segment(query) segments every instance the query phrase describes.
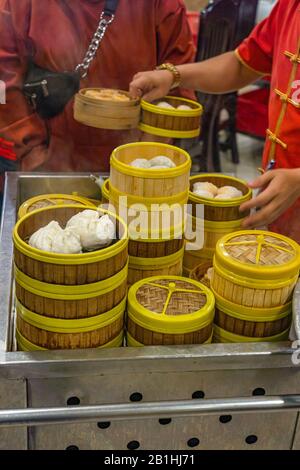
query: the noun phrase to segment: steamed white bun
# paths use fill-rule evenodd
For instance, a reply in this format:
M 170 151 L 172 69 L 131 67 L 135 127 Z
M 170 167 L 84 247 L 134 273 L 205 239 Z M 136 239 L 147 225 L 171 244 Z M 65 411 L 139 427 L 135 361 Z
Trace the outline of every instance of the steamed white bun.
M 76 254 L 81 253 L 82 249 L 79 236 L 67 229 L 65 230 L 62 229 L 58 222 L 52 220 L 48 225 L 41 228 L 32 235 L 29 240 L 29 245 L 35 248 L 43 251 L 66 254 Z
M 110 245 L 115 236 L 115 226 L 107 214 L 99 218 L 97 211 L 90 211 L 95 213 L 96 217 L 89 216 L 85 213 L 89 211 L 84 211 L 73 218 L 67 223 L 67 228 L 69 228 L 79 236 L 83 248 L 87 250 L 96 250 Z
M 192 108 L 190 106 L 186 105 L 181 105 L 177 107 L 177 110 L 192 110 Z
M 193 185 L 193 192 L 198 191 L 207 191 L 211 193 L 213 198 L 215 196 L 218 194 L 218 188 L 213 184 L 209 182 L 198 182 Z
M 196 196 L 203 198 L 210 199 L 214 199 L 214 195 L 211 192 L 199 189 L 193 192 Z
M 152 169 L 156 167 L 167 168 L 172 168 L 176 167 L 175 163 L 169 158 L 165 156 L 156 156 L 150 160 L 151 168 Z
M 219 188 L 218 193 L 218 195 L 220 195 L 224 194 L 228 195 L 228 199 L 233 198 L 238 198 L 243 196 L 243 193 L 239 190 L 236 188 L 232 186 L 226 186 Z
M 146 169 L 151 167 L 151 164 L 149 160 L 140 158 L 142 159 L 137 159 L 131 162 L 131 166 L 133 167 L 140 168 L 144 168 Z
M 161 103 L 160 101 L 157 105 L 158 107 L 168 109 L 175 109 L 170 103 L 163 101 Z

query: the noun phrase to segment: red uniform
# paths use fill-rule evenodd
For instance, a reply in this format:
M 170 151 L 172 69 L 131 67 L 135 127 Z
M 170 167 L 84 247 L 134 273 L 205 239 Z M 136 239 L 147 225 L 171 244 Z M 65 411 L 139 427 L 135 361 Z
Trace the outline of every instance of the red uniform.
M 0 0 L 0 79 L 7 84 L 7 105 L 0 105 L 0 136 L 15 143 L 15 148 L 22 170 L 85 171 L 107 170 L 110 154 L 113 148 L 123 143 L 139 140 L 141 134 L 137 130 L 124 132 L 99 130 L 79 124 L 73 120 L 73 102 L 70 102 L 62 114 L 46 123 L 33 113 L 23 96 L 21 89 L 29 58 L 33 54 L 35 63 L 40 66 L 55 71 L 73 70 L 83 58 L 98 24 L 100 15 L 104 7 L 104 0 Z M 186 16 L 183 0 L 120 0 L 115 20 L 109 27 L 89 72 L 88 78 L 82 81 L 81 88 L 100 86 L 127 90 L 134 74 L 140 71 L 153 69 L 159 64 L 166 62 L 178 64 L 193 61 L 195 50 L 191 33 Z
M 263 159 L 265 168 L 271 159 L 276 159 L 276 168 L 300 168 L 300 78 L 300 0 L 279 0 L 269 17 L 257 26 L 249 37 L 237 49 L 237 55 L 243 63 L 263 75 L 271 74 L 271 91 L 269 107 L 269 125 Z M 271 230 L 287 235 L 300 242 L 300 199 L 292 207 L 270 226 Z

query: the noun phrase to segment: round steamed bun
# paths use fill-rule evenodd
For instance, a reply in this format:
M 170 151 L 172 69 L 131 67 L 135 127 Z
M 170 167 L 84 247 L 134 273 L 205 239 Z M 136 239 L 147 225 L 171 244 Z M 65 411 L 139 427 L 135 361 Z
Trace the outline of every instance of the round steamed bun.
M 193 189 L 194 193 L 196 191 L 207 191 L 211 193 L 213 198 L 215 196 L 216 196 L 218 192 L 218 188 L 213 184 L 209 182 L 198 182 L 194 184 Z

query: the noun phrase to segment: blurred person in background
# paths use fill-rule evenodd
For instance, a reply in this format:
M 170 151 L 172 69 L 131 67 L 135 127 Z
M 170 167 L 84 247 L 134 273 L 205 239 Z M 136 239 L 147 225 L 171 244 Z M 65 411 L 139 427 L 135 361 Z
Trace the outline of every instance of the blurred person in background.
M 98 25 L 100 16 L 105 6 L 105 0 L 0 0 L 0 79 L 5 82 L 7 103 L 0 106 L 0 137 L 13 144 L 16 158 L 12 165 L 8 159 L 0 158 L 0 174 L 10 167 L 24 171 L 107 171 L 109 167 L 109 158 L 112 151 L 117 145 L 146 139 L 138 130 L 126 131 L 110 131 L 96 129 L 82 125 L 73 119 L 73 98 L 67 105 L 61 114 L 49 120 L 41 119 L 29 104 L 23 94 L 23 84 L 31 60 L 40 67 L 54 72 L 73 71 L 83 59 Z M 119 0 L 114 20 L 109 26 L 89 70 L 87 78 L 81 81 L 80 88 L 103 87 L 128 90 L 131 78 L 138 71 L 152 69 L 163 63 L 171 62 L 177 65 L 193 61 L 195 52 L 192 36 L 186 15 L 186 9 L 182 0 Z M 193 93 L 175 89 L 174 94 L 193 97 Z
M 271 75 L 271 90 L 269 108 L 269 125 L 263 158 L 264 170 L 270 170 L 249 184 L 252 188 L 261 190 L 259 194 L 250 201 L 242 205 L 240 210 L 261 209 L 247 218 L 244 223 L 245 228 L 253 228 L 269 225 L 270 230 L 289 236 L 300 243 L 300 149 L 299 144 L 300 130 L 300 45 L 299 38 L 300 0 L 278 0 L 269 17 L 258 24 L 251 34 L 236 50 L 200 63 L 183 65 L 177 68 L 181 78 L 181 85 L 191 90 L 200 90 L 205 93 L 227 93 L 238 90 L 264 76 Z M 141 96 L 150 101 L 165 96 L 172 85 L 174 77 L 167 69 L 163 71 L 149 71 L 136 74 L 130 86 L 132 96 Z

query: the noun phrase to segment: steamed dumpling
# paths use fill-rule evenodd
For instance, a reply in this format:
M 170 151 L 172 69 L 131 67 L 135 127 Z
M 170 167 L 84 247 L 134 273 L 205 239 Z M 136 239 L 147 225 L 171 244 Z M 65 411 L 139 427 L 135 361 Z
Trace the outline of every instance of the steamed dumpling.
M 211 193 L 213 198 L 215 196 L 218 194 L 218 188 L 213 184 L 209 182 L 198 182 L 193 185 L 193 190 L 194 194 L 196 191 L 207 191 Z
M 66 254 L 76 254 L 81 253 L 82 249 L 79 236 L 69 230 L 63 230 L 57 221 L 51 221 L 48 225 L 43 227 L 37 231 L 30 237 L 29 241 L 29 245 L 35 248 L 43 251 Z
M 151 167 L 151 164 L 149 160 L 145 159 L 137 159 L 131 162 L 131 164 L 132 167 L 140 168 L 144 168 L 147 169 Z
M 176 167 L 176 164 L 169 158 L 165 156 L 159 156 L 155 157 L 150 160 L 151 168 L 154 169 L 155 167 L 168 168 L 172 168 Z
M 218 195 L 220 195 L 225 194 L 229 196 L 228 198 L 238 198 L 243 196 L 243 193 L 239 190 L 236 188 L 232 186 L 226 186 L 219 188 L 218 193 Z
M 158 107 L 168 109 L 174 109 L 174 107 L 170 104 L 167 102 L 161 101 L 163 102 L 159 102 L 157 105 Z
M 212 193 L 211 192 L 199 189 L 196 191 L 194 191 L 194 194 L 199 197 L 210 199 L 214 199 L 214 197 Z
M 223 194 L 219 194 L 213 199 L 218 200 L 230 200 L 234 198 L 232 195 L 233 194 L 227 193 L 221 193 Z
M 186 105 L 181 105 L 177 107 L 177 110 L 192 110 L 192 108 L 190 106 Z
M 78 234 L 83 248 L 87 250 L 96 250 L 110 245 L 115 236 L 115 226 L 107 214 L 99 218 L 98 211 L 84 211 L 71 218 L 67 224 L 67 228 L 70 228 L 74 232 Z M 87 214 L 87 212 L 94 212 L 95 215 Z

